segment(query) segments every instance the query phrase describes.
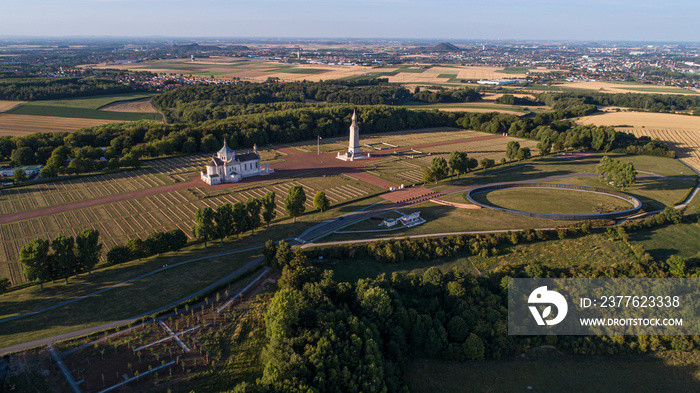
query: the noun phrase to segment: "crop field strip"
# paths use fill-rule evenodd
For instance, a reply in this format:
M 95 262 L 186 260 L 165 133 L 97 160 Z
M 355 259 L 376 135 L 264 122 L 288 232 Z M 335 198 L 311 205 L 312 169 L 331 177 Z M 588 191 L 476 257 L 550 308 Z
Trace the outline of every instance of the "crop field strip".
M 635 129 L 622 129 L 623 131 L 634 134 L 636 136 L 648 136 L 652 138 L 657 138 L 662 141 L 669 142 L 674 146 L 669 146 L 676 151 L 678 159 L 698 172 L 700 172 L 700 131 L 690 130 L 668 129 L 656 129 L 639 128 Z

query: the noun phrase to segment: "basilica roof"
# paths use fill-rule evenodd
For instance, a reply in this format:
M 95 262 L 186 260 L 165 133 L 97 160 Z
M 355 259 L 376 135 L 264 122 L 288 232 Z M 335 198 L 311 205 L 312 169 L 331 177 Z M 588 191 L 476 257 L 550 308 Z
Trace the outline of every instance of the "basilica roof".
M 221 166 L 225 164 L 222 160 L 215 156 L 213 156 L 211 161 L 207 164 L 207 167 L 212 167 Z
M 240 162 L 244 162 L 257 160 L 261 159 L 257 153 L 252 152 L 250 153 L 239 154 L 236 156 L 236 160 Z
M 225 139 L 224 141 L 224 145 L 218 152 L 219 155 L 226 155 L 226 156 L 235 154 L 234 150 L 230 149 L 227 145 L 227 143 Z

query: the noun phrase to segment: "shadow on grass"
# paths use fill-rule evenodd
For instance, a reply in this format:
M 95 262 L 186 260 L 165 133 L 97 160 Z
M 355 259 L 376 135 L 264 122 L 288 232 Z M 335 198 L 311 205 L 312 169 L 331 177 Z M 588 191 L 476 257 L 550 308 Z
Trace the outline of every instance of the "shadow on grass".
M 580 356 L 556 354 L 534 356 L 531 350 L 527 357 L 518 359 L 459 362 L 427 359 L 414 359 L 409 361 L 404 375 L 412 391 L 431 391 L 468 393 L 473 392 L 517 392 L 521 391 L 544 392 L 613 392 L 627 393 L 656 392 L 687 392 L 696 391 L 700 381 L 696 376 L 700 363 L 697 354 L 692 352 L 607 356 Z

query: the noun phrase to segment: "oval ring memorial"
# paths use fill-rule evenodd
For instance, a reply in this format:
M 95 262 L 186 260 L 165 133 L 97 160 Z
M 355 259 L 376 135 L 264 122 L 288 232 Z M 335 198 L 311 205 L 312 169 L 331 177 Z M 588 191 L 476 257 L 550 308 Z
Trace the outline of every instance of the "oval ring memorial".
M 641 202 L 636 198 L 622 192 L 587 186 L 564 184 L 540 183 L 501 183 L 477 187 L 468 191 L 466 195 L 469 201 L 484 208 L 497 210 L 512 214 L 536 218 L 565 221 L 599 220 L 600 219 L 615 219 L 633 214 L 639 212 L 642 206 Z M 543 188 L 574 191 L 600 194 L 607 195 L 621 199 L 631 204 L 632 208 L 621 211 L 593 214 L 557 214 L 532 212 L 508 209 L 482 203 L 475 200 L 473 196 L 480 193 L 509 188 Z

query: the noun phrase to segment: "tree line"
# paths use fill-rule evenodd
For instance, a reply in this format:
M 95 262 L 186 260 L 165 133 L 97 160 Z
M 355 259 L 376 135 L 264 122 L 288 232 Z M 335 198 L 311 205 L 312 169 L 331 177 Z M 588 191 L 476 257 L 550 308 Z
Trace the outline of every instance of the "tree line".
M 269 190 L 262 198 L 250 198 L 245 202 L 225 203 L 213 209 L 209 207 L 200 208 L 196 211 L 195 222 L 192 228 L 192 232 L 196 239 L 204 243 L 206 249 L 207 242 L 213 239 L 219 239 L 223 245 L 223 239 L 235 234 L 237 239 L 240 234 L 250 230 L 253 235 L 255 230 L 264 222 L 269 230 L 270 222 L 277 217 L 276 206 L 276 194 Z M 285 212 L 296 222 L 297 217 L 303 215 L 306 210 L 305 204 L 307 199 L 303 186 L 295 185 L 290 188 L 284 200 Z M 313 205 L 320 213 L 330 208 L 330 202 L 324 191 L 318 191 L 313 198 Z
M 590 105 L 617 106 L 638 109 L 642 109 L 653 112 L 667 112 L 693 110 L 700 108 L 700 97 L 692 95 L 657 94 L 637 93 L 627 93 L 571 92 L 569 93 L 546 93 L 535 95 L 539 101 L 556 109 L 574 105 Z
M 0 100 L 7 100 L 28 101 L 43 100 L 111 94 L 117 94 L 136 91 L 135 88 L 110 79 L 102 78 L 56 77 L 27 77 L 18 78 L 0 78 Z
M 159 255 L 166 252 L 181 250 L 187 243 L 187 236 L 180 228 L 167 231 L 150 233 L 144 240 L 138 237 L 131 239 L 124 245 L 116 245 L 109 250 L 106 255 L 107 264 L 118 264 L 155 255 Z

